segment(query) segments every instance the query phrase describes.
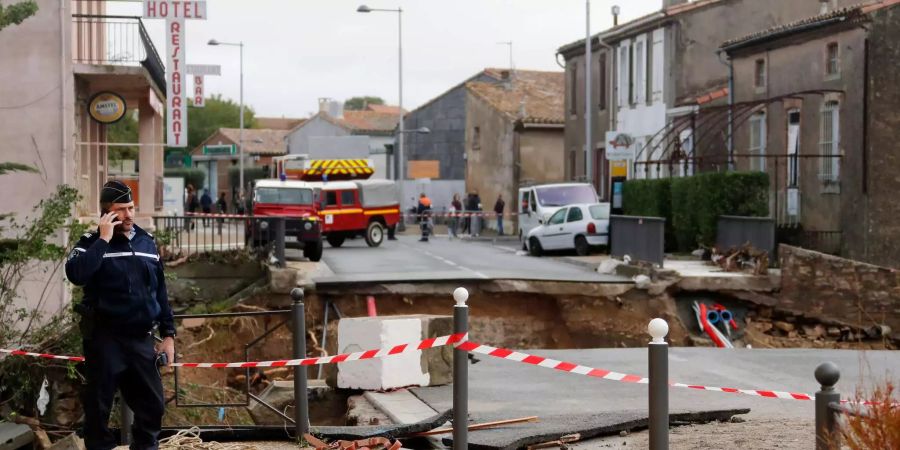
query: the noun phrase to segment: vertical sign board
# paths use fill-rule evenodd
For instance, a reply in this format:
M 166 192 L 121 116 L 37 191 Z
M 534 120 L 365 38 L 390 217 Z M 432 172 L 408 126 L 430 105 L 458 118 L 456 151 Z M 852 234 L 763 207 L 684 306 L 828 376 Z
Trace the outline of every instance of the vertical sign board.
M 190 65 L 187 66 L 187 74 L 192 75 L 194 82 L 194 88 L 192 94 L 193 106 L 201 108 L 205 106 L 204 76 L 211 75 L 220 75 L 221 71 L 221 67 L 218 65 Z
M 167 147 L 187 147 L 187 112 L 185 72 L 186 58 L 185 21 L 189 19 L 207 20 L 206 1 L 160 0 L 143 0 L 143 19 L 164 19 L 166 23 L 167 73 Z

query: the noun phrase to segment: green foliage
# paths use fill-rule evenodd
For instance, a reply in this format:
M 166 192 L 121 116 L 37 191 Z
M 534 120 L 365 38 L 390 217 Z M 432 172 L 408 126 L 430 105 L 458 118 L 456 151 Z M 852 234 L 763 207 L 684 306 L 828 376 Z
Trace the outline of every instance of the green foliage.
M 625 183 L 623 203 L 627 215 L 650 215 L 667 218 L 667 247 L 673 248 L 671 240 L 677 243 L 677 250 L 690 251 L 701 245 L 709 246 L 715 243 L 718 217 L 722 215 L 729 215 L 763 217 L 768 216 L 768 174 L 761 172 L 730 172 L 726 173 L 705 173 L 683 178 L 644 180 L 633 180 Z
M 228 99 L 224 99 L 219 95 L 214 95 L 206 99 L 205 107 L 201 108 L 188 107 L 188 150 L 194 148 L 220 128 L 239 128 L 240 122 L 240 104 Z M 244 128 L 253 128 L 255 124 L 255 111 L 245 103 L 244 108 Z
M 245 166 L 244 171 L 244 180 L 246 185 L 250 185 L 257 180 L 270 178 L 269 172 L 266 168 L 259 166 L 253 166 L 251 167 Z M 240 181 L 239 172 L 239 167 L 233 166 L 228 169 L 230 186 L 234 188 L 238 187 Z
M 139 126 L 137 114 L 138 110 L 132 110 L 119 121 L 106 127 L 108 143 L 139 143 Z M 110 160 L 137 160 L 139 155 L 139 147 L 130 147 L 110 146 L 108 152 L 108 156 Z
M 195 168 L 166 168 L 164 172 L 164 177 L 177 177 L 185 179 L 185 188 L 189 185 L 193 185 L 195 189 L 199 189 L 205 181 L 206 175 L 202 170 Z
M 344 103 L 344 110 L 365 110 L 367 105 L 383 105 L 386 103 L 382 98 L 374 96 L 360 96 L 347 99 Z
M 0 175 L 4 175 L 8 173 L 15 172 L 23 172 L 40 173 L 35 167 L 28 165 L 16 163 L 4 162 L 0 164 Z
M 5 6 L 5 7 L 0 3 L 0 30 L 2 30 L 8 26 L 21 24 L 26 19 L 36 14 L 38 10 L 38 6 L 36 2 L 32 0 L 28 0 Z

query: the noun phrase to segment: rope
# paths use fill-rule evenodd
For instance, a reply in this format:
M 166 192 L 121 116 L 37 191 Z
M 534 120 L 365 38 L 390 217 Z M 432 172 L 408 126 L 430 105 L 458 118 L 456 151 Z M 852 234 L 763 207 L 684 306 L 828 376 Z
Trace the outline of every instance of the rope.
M 165 439 L 159 441 L 159 450 L 177 450 L 181 449 L 204 450 L 262 450 L 256 446 L 238 443 L 219 443 L 214 441 L 204 442 L 200 437 L 200 430 L 197 426 L 192 428 L 180 431 L 176 434 Z

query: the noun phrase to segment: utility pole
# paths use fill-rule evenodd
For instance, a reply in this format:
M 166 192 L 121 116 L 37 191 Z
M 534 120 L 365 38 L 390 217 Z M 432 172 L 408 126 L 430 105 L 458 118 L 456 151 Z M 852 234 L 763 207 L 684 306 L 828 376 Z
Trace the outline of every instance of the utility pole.
M 585 80 L 585 146 L 584 153 L 585 175 L 588 182 L 594 185 L 593 174 L 593 159 L 592 116 L 592 97 L 591 88 L 592 66 L 592 47 L 591 42 L 590 11 L 590 0 L 586 0 L 586 27 L 585 50 L 585 68 L 584 72 Z

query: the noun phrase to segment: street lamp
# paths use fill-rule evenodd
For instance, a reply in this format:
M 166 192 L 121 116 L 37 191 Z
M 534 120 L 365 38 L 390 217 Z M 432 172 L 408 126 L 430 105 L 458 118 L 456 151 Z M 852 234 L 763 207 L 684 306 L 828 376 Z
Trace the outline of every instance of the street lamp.
M 403 62 L 402 39 L 402 8 L 392 9 L 387 9 L 371 8 L 366 5 L 362 5 L 357 8 L 357 12 L 361 13 L 382 12 L 390 12 L 398 14 L 398 59 L 399 99 L 399 121 L 398 144 L 398 170 L 397 178 L 399 181 L 398 191 L 400 198 L 400 206 L 402 211 L 403 193 L 403 182 L 405 178 L 404 159 L 404 134 L 405 134 L 403 117 L 404 113 L 403 108 Z
M 240 196 L 244 197 L 244 164 L 243 141 L 244 117 L 243 86 L 243 42 L 231 43 L 221 42 L 215 39 L 208 40 L 208 45 L 213 46 L 237 46 L 240 50 L 240 107 L 239 130 L 239 181 L 240 185 L 239 192 Z

